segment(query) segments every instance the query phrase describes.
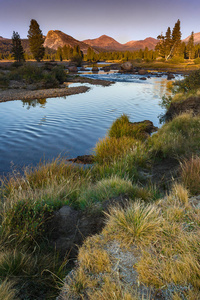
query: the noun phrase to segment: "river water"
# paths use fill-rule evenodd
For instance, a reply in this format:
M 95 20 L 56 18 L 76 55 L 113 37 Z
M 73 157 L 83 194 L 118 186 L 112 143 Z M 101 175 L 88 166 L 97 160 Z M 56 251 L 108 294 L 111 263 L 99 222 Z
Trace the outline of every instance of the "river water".
M 159 104 L 162 97 L 166 92 L 167 81 L 166 76 L 160 77 L 151 77 L 144 81 L 140 79 L 140 75 L 126 75 L 118 74 L 113 72 L 108 73 L 90 74 L 85 75 L 94 78 L 105 79 L 115 81 L 115 84 L 108 87 L 95 86 L 87 84 L 91 89 L 87 93 L 64 97 L 43 99 L 25 102 L 20 100 L 2 103 L 0 103 L 0 176 L 5 175 L 16 168 L 20 169 L 24 166 L 37 164 L 42 160 L 48 161 L 60 155 L 70 158 L 85 154 L 90 154 L 97 141 L 105 136 L 108 129 L 114 120 L 123 113 L 130 115 L 130 121 L 135 122 L 147 119 L 153 121 L 155 126 L 160 126 L 159 121 L 159 117 L 164 111 Z M 73 84 L 70 86 L 77 86 L 81 84 Z

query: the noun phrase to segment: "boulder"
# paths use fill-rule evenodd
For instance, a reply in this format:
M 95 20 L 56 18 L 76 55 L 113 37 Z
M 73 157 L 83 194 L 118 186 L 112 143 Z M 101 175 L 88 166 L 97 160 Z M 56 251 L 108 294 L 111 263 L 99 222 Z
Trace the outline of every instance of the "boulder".
M 143 69 L 139 69 L 141 70 L 138 70 L 138 74 L 140 75 L 144 75 L 147 74 L 147 71 Z
M 133 66 L 131 62 L 128 61 L 124 63 L 121 65 L 121 68 L 123 71 L 130 72 L 133 70 Z
M 170 80 L 175 78 L 174 74 L 170 73 L 168 73 L 167 76 L 167 80 Z
M 95 65 L 92 69 L 92 72 L 98 72 L 99 70 L 100 69 L 96 66 Z
M 147 78 L 145 77 L 141 77 L 140 80 L 147 80 Z
M 76 66 L 69 66 L 68 68 L 69 72 L 75 73 L 79 71 L 78 70 Z

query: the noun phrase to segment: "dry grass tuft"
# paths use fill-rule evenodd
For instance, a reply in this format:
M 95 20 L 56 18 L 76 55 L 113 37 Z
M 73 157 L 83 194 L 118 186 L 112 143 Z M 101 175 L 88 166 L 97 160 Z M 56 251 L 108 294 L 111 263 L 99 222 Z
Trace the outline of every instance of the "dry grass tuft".
M 200 157 L 198 156 L 193 156 L 189 159 L 185 159 L 181 164 L 181 178 L 184 185 L 189 189 L 190 193 L 194 195 L 200 193 Z
M 120 240 L 124 246 L 127 246 L 134 243 L 139 244 L 149 244 L 159 234 L 162 229 L 161 227 L 162 219 L 160 216 L 160 210 L 156 206 L 152 204 L 146 205 L 138 201 L 134 203 L 130 203 L 128 207 L 124 209 L 117 207 L 111 208 L 110 212 L 107 216 L 106 232 L 110 234 L 112 233 L 113 237 Z
M 14 284 L 14 283 L 10 281 L 4 280 L 4 281 L 0 283 L 0 299 L 5 300 L 16 300 L 18 299 L 16 295 L 17 293 L 17 291 L 13 288 Z

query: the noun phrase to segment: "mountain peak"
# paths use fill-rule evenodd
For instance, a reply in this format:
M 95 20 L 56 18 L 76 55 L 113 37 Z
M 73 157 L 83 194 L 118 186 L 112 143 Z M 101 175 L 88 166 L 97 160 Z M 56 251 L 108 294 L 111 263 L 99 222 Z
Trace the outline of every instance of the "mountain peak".
M 75 39 L 71 36 L 66 34 L 59 30 L 50 30 L 47 34 L 44 44 L 44 47 L 47 47 L 56 50 L 59 48 L 57 47 L 63 47 L 66 45 L 72 47 L 79 45 L 80 49 L 85 53 L 87 52 L 88 46 L 88 45 L 83 42 L 79 41 Z

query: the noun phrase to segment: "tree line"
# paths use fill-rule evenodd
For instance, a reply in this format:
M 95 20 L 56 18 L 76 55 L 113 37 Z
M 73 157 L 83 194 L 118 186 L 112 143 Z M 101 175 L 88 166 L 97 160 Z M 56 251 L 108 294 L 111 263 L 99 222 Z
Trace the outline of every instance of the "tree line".
M 4 54 L 0 54 L 0 59 L 6 58 L 10 59 L 14 57 L 15 61 L 20 62 L 33 58 L 39 62 L 43 59 L 56 60 L 70 60 L 75 62 L 79 65 L 81 65 L 82 60 L 89 61 L 89 62 L 105 60 L 120 60 L 125 61 L 138 59 L 139 60 L 152 61 L 160 57 L 167 61 L 171 59 L 194 59 L 200 57 L 200 44 L 194 45 L 194 32 L 192 32 L 187 44 L 181 41 L 181 36 L 180 19 L 175 24 L 173 30 L 168 26 L 165 36 L 161 33 L 157 38 L 159 41 L 154 50 L 150 50 L 146 47 L 143 51 L 142 49 L 135 51 L 129 51 L 121 52 L 123 51 L 102 52 L 98 53 L 89 47 L 85 56 L 78 45 L 71 47 L 66 45 L 62 48 L 60 47 L 56 50 L 43 47 L 44 38 L 39 25 L 36 20 L 32 19 L 30 23 L 28 34 L 29 47 L 30 51 L 25 53 L 23 46 L 25 42 L 21 40 L 18 32 L 13 31 L 12 42 L 12 48 L 10 48 L 7 42 L 1 44 L 0 51 L 4 50 Z
M 199 57 L 200 53 L 200 45 L 194 45 L 194 32 L 192 32 L 188 42 L 186 45 L 186 43 L 181 41 L 181 35 L 182 35 L 180 27 L 180 20 L 178 19 L 174 26 L 173 31 L 169 26 L 164 36 L 162 33 L 156 38 L 159 39 L 159 43 L 156 45 L 155 50 L 157 50 L 160 56 L 166 60 L 166 61 L 175 57 L 179 58 L 188 59 L 193 59 Z

